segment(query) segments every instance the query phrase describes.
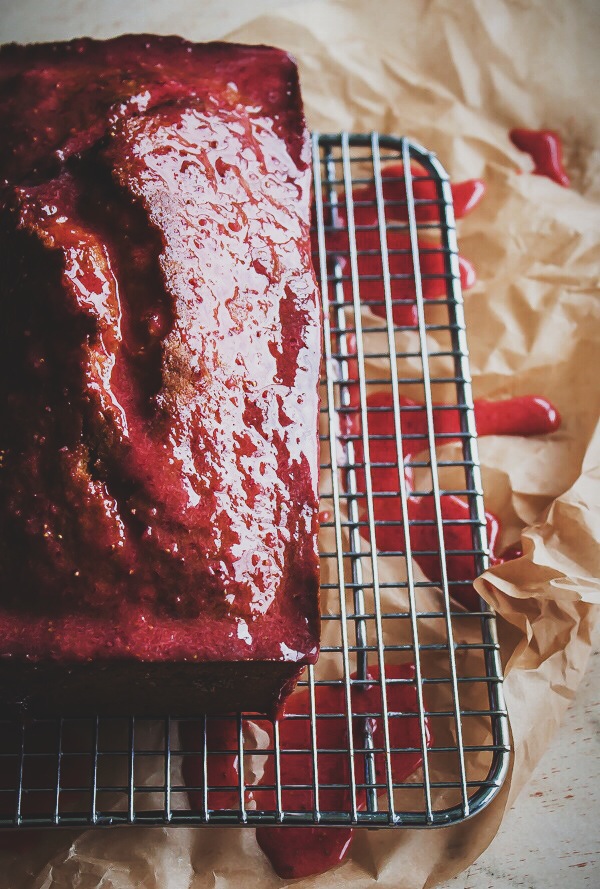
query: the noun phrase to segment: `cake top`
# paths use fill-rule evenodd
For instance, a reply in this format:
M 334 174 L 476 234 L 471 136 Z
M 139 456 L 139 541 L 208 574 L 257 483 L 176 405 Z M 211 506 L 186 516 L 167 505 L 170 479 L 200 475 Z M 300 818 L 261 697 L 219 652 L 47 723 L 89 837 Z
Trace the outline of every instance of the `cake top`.
M 225 44 L 192 45 L 178 39 L 136 37 L 6 48 L 0 54 L 3 117 L 8 121 L 2 159 L 6 199 L 3 219 L 10 315 L 2 366 L 2 480 L 9 504 L 6 533 L 10 548 L 2 597 L 7 606 L 39 616 L 44 643 L 55 645 L 62 625 L 109 619 L 121 628 L 114 645 L 149 655 L 161 632 L 147 633 L 146 626 L 168 627 L 165 652 L 199 644 L 192 630 L 199 620 L 206 632 L 205 656 L 315 657 L 318 636 L 317 565 L 318 450 L 317 429 L 320 346 L 319 299 L 309 254 L 310 155 L 294 64 L 281 50 Z M 102 635 L 96 623 L 81 644 Z M 53 639 L 43 633 L 49 616 Z
M 123 35 L 103 42 L 86 38 L 63 42 L 26 45 L 8 44 L 0 47 L 0 105 L 3 123 L 3 138 L 0 144 L 0 177 L 9 182 L 39 176 L 56 169 L 69 157 L 90 147 L 118 120 L 148 111 L 159 105 L 197 97 L 201 100 L 211 97 L 216 104 L 240 103 L 253 113 L 271 117 L 275 131 L 285 142 L 292 158 L 299 163 L 303 154 L 305 131 L 296 65 L 288 54 L 278 48 L 217 42 L 201 44 L 191 43 L 177 36 Z

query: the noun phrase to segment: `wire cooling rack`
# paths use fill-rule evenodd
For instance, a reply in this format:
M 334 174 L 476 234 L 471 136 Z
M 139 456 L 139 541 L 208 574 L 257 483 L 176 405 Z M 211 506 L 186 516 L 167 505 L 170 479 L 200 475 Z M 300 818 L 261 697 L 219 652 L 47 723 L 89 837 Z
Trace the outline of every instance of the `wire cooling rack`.
M 171 824 L 438 826 L 462 820 L 482 809 L 499 790 L 508 765 L 508 733 L 494 616 L 472 590 L 472 579 L 489 565 L 451 190 L 446 172 L 432 154 L 405 138 L 344 134 L 311 136 L 314 180 L 313 249 L 324 309 L 324 378 L 322 382 L 321 538 L 323 641 L 320 663 L 309 669 L 279 723 L 255 714 L 189 719 L 30 719 L 24 723 L 0 720 L 0 826 Z M 438 417 L 453 410 L 459 427 L 441 432 Z

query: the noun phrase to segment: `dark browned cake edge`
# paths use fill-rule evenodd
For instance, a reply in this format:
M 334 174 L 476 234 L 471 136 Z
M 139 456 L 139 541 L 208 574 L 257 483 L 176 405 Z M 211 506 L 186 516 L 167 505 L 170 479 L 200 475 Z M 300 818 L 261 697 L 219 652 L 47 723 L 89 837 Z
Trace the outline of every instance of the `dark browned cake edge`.
M 22 717 L 74 716 L 78 717 L 103 716 L 125 717 L 134 714 L 141 717 L 188 716 L 242 712 L 248 709 L 248 688 L 252 688 L 252 711 L 276 716 L 287 695 L 293 688 L 303 667 L 285 662 L 215 662 L 145 663 L 131 660 L 68 664 L 44 661 L 39 663 L 7 662 L 0 664 L 0 696 L 3 702 L 3 716 Z

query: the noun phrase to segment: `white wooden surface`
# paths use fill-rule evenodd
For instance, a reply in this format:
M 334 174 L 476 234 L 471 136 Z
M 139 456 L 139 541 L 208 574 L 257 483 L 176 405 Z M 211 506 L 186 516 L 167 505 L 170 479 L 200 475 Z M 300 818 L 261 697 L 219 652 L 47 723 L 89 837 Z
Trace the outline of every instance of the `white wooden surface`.
M 600 645 L 596 645 L 588 670 L 558 734 L 539 764 L 531 782 L 524 790 L 513 808 L 506 816 L 500 831 L 486 852 L 464 873 L 447 884 L 444 889 L 567 889 L 600 889 Z

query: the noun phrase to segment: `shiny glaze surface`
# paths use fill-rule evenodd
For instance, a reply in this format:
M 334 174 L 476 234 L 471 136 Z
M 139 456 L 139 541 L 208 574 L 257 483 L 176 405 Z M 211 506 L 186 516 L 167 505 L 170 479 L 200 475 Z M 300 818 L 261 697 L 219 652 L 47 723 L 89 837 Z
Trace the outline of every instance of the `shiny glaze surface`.
M 1 179 L 8 185 L 26 179 L 47 179 L 49 174 L 56 172 L 69 157 L 79 155 L 94 145 L 112 124 L 165 104 L 196 98 L 202 101 L 236 96 L 247 110 L 263 110 L 272 118 L 275 131 L 285 142 L 293 159 L 297 161 L 304 148 L 305 132 L 296 66 L 287 54 L 276 48 L 225 43 L 193 44 L 178 37 L 137 34 L 101 41 L 84 38 L 65 42 L 27 45 L 9 44 L 0 47 L 0 103 L 2 107 L 4 130 L 0 148 Z
M 280 877 L 293 879 L 323 873 L 343 861 L 350 851 L 354 833 L 353 828 L 295 828 L 261 827 L 256 830 L 257 841 Z M 414 665 L 407 664 L 386 666 L 386 694 L 389 713 L 416 714 L 389 717 L 391 748 L 417 748 L 411 752 L 400 752 L 391 754 L 393 781 L 402 784 L 422 763 L 422 753 Z M 208 808 L 237 808 L 239 801 L 237 791 L 220 789 L 238 785 L 237 720 L 209 720 L 207 731 L 207 749 L 216 751 L 208 756 Z M 281 751 L 301 751 L 285 753 L 280 757 L 280 782 L 284 785 L 306 784 L 312 781 L 311 727 L 309 719 L 288 719 L 278 721 Z M 318 717 L 328 713 L 328 718 L 316 718 L 317 745 L 322 751 L 348 749 L 348 729 L 345 715 L 345 693 L 343 685 L 315 687 L 315 709 Z M 350 765 L 347 757 L 333 752 L 321 752 L 318 756 L 320 809 L 347 811 L 350 805 Z M 380 713 L 382 708 L 380 674 L 378 666 L 369 667 L 368 678 L 373 684 L 351 686 L 355 751 L 363 748 L 363 720 L 359 714 Z M 276 807 L 275 792 L 260 786 L 275 784 L 274 757 L 269 755 L 260 782 L 245 794 L 246 804 L 253 802 L 258 810 L 272 810 Z M 315 803 L 311 789 L 283 789 L 282 806 L 284 810 L 303 811 L 312 809 Z M 183 762 L 184 783 L 189 786 L 205 786 L 201 757 L 185 756 Z M 289 698 L 285 708 L 287 716 L 302 717 L 311 714 L 308 689 L 304 689 Z M 181 741 L 184 749 L 197 749 L 202 742 L 193 723 L 181 723 Z M 369 714 L 374 748 L 384 748 L 383 725 L 380 717 Z M 374 755 L 376 783 L 386 783 L 386 768 L 384 754 L 378 752 Z M 356 783 L 364 783 L 363 757 L 356 751 L 354 763 Z M 189 792 L 192 808 L 203 808 L 203 792 Z M 357 804 L 360 811 L 366 807 L 365 790 L 357 789 Z M 273 743 L 271 724 L 260 724 L 269 734 L 269 746 Z M 431 745 L 431 734 L 426 720 L 426 744 Z M 326 788 L 328 784 L 345 785 L 339 788 Z
M 514 128 L 509 133 L 509 137 L 516 148 L 530 155 L 534 163 L 534 174 L 544 176 L 564 187 L 570 187 L 570 180 L 564 168 L 562 158 L 562 142 L 560 137 L 556 132 L 548 130 L 532 130 L 521 128 Z
M 318 651 L 318 394 L 320 323 L 318 296 L 310 260 L 309 212 L 310 156 L 294 65 L 285 53 L 270 48 L 187 44 L 179 39 L 136 37 L 5 49 L 0 56 L 3 114 L 9 123 L 3 159 L 8 277 L 2 393 L 3 515 L 1 653 L 79 659 L 101 656 L 149 659 L 266 659 L 313 662 Z

